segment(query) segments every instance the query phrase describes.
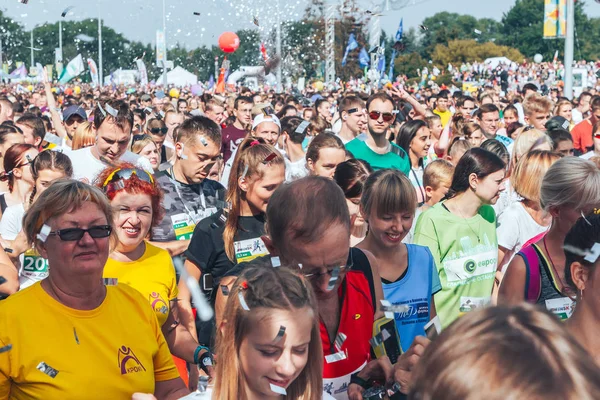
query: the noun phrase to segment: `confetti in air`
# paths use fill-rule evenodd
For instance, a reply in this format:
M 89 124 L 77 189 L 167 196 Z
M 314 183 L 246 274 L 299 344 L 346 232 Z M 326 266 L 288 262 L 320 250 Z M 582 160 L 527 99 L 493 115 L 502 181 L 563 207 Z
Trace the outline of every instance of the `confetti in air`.
M 12 348 L 12 344 L 10 344 L 0 348 L 0 353 L 3 353 L 11 350 Z
M 61 13 L 61 17 L 66 17 L 66 15 L 76 6 L 70 6 L 68 7 Z
M 175 257 L 173 260 L 176 269 L 179 273 L 181 278 L 190 291 L 193 303 L 196 308 L 199 319 L 203 321 L 207 321 L 211 319 L 214 314 L 213 310 L 202 293 L 197 280 L 190 276 L 187 272 L 180 257 Z

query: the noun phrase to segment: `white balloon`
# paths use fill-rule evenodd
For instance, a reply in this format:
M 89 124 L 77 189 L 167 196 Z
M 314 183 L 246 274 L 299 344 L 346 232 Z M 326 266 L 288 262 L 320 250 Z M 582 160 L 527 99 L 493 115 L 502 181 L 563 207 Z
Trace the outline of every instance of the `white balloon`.
M 535 54 L 533 60 L 534 58 L 534 62 L 539 63 L 541 63 L 543 61 L 543 57 L 542 55 L 538 53 L 539 54 Z

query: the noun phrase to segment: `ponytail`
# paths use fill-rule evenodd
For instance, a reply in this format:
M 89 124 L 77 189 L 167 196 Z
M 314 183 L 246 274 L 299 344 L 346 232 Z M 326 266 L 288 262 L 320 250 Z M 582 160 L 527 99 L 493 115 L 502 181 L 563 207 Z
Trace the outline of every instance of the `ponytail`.
M 264 172 L 261 166 L 280 165 L 285 165 L 283 157 L 273 146 L 269 145 L 261 138 L 247 137 L 239 146 L 235 158 L 233 162 L 229 179 L 226 200 L 231 205 L 228 213 L 223 235 L 224 245 L 227 256 L 232 262 L 236 262 L 235 256 L 234 241 L 235 236 L 239 228 L 238 223 L 241 211 L 241 202 L 245 199 L 246 193 L 240 188 L 239 181 L 242 177 L 247 179 L 251 177 L 261 178 Z

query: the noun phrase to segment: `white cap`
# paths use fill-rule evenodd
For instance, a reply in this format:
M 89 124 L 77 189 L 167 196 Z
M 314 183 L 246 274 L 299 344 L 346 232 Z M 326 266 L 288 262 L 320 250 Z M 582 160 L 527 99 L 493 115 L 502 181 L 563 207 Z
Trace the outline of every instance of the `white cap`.
M 261 113 L 256 116 L 253 121 L 252 128 L 253 130 L 260 124 L 264 122 L 272 122 L 276 124 L 279 128 L 281 131 L 281 125 L 280 121 L 277 117 L 277 116 L 270 114 L 272 115 L 265 116 L 265 115 Z

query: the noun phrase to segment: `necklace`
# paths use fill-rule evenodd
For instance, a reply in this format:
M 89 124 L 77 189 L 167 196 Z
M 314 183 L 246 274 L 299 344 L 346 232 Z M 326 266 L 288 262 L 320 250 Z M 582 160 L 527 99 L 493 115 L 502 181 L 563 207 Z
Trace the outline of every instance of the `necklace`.
M 565 286 L 560 275 L 556 269 L 550 253 L 548 250 L 546 242 L 546 236 L 548 235 L 544 235 L 543 242 L 545 251 L 548 257 L 552 270 L 557 277 L 560 285 L 559 292 L 563 292 L 562 291 Z
M 465 218 L 461 211 L 460 211 L 458 207 L 456 207 L 456 210 L 461 218 L 464 220 L 469 228 L 475 236 L 477 238 L 478 244 L 481 244 L 481 239 L 479 233 L 474 230 L 466 217 Z

